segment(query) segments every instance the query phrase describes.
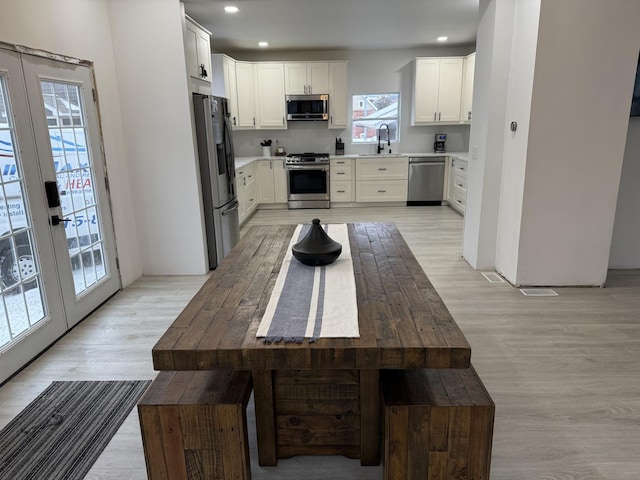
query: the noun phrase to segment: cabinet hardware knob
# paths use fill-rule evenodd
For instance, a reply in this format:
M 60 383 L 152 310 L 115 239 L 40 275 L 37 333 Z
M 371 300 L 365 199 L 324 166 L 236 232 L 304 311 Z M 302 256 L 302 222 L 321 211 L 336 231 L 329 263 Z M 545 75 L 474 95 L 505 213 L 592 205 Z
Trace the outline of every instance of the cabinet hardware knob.
M 378 190 L 378 193 L 386 193 L 386 190 Z
M 336 192 L 341 193 L 345 193 L 345 190 L 339 190 Z
M 345 172 L 336 172 L 337 175 L 345 175 Z
M 254 116 L 253 118 L 253 124 L 255 127 L 256 124 L 256 120 Z
M 378 168 L 379 171 L 385 171 L 388 169 L 386 168 Z

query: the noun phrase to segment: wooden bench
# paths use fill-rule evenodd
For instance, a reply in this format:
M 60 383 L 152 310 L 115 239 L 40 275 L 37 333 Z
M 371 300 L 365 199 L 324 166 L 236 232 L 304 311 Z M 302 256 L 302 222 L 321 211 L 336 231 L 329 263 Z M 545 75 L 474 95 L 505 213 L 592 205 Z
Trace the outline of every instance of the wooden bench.
M 149 480 L 186 480 L 222 478 L 226 480 L 247 480 L 251 478 L 247 433 L 246 408 L 252 389 L 251 373 L 220 369 L 212 371 L 160 372 L 138 404 L 138 408 L 145 458 Z
M 468 369 L 439 369 L 387 370 L 381 371 L 381 383 L 384 413 L 384 480 L 425 480 L 430 479 L 489 480 L 495 405 L 472 366 Z

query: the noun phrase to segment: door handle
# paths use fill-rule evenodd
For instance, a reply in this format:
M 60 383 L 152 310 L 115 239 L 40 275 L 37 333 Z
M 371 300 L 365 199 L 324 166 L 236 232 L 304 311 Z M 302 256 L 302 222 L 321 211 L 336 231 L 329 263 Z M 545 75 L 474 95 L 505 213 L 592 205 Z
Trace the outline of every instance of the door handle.
M 56 226 L 60 224 L 61 223 L 65 223 L 71 221 L 71 219 L 67 219 L 61 218 L 57 215 L 52 215 L 50 219 L 50 222 L 52 226 Z

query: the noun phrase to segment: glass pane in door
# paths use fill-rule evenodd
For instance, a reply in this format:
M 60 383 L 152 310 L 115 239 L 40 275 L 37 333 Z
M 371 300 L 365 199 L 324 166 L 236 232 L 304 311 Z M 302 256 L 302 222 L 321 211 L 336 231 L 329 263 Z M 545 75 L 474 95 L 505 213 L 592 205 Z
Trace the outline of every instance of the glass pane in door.
M 56 172 L 62 210 L 76 296 L 95 286 L 99 281 L 107 276 L 104 259 L 104 240 L 93 187 L 95 178 L 80 87 L 71 83 L 48 81 L 41 81 L 41 86 L 53 160 Z
M 0 307 L 0 351 L 22 334 L 34 326 L 46 316 L 46 309 L 41 286 L 42 284 L 28 204 L 26 199 L 20 155 L 20 149 L 16 148 L 15 134 L 10 106 L 8 99 L 6 77 L 0 74 L 0 290 L 2 294 L 2 303 Z

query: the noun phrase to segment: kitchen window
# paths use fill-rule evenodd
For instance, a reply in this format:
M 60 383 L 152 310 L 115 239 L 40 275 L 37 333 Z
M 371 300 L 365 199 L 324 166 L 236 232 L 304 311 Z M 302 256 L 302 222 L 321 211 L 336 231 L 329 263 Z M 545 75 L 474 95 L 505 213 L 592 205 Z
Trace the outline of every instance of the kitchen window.
M 381 125 L 386 124 L 389 128 L 389 138 L 391 142 L 399 142 L 399 113 L 400 93 L 379 93 L 377 94 L 354 94 L 352 100 L 352 143 L 376 143 L 378 140 L 378 132 Z M 384 138 L 380 140 L 387 141 L 386 134 L 383 133 Z

